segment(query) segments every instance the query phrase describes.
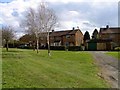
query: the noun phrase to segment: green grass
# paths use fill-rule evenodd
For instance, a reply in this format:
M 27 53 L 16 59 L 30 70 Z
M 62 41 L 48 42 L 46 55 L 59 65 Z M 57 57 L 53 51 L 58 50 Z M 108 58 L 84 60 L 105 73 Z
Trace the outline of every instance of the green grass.
M 106 54 L 116 58 L 119 60 L 120 60 L 120 52 L 116 51 L 117 52 L 113 51 L 115 52 L 107 52 Z
M 50 58 L 47 54 L 47 51 L 45 50 L 40 50 L 38 54 L 34 51 L 30 50 L 14 49 L 8 49 L 11 51 L 7 52 L 4 50 L 6 49 L 3 49 L 2 56 L 2 62 L 3 80 L 2 84 L 3 88 L 108 88 L 109 86 L 104 80 L 97 76 L 98 70 L 98 69 L 94 63 L 94 61 L 92 57 L 89 53 L 85 52 L 75 52 L 57 51 L 52 51 L 52 55 Z

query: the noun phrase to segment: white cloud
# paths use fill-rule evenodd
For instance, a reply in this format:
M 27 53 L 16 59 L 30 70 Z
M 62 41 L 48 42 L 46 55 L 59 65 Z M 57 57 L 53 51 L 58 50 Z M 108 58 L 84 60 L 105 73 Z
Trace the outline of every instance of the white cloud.
M 44 0 L 47 2 L 55 2 L 64 3 L 77 2 L 118 2 L 120 0 Z
M 114 13 L 111 14 L 112 11 L 115 11 L 114 8 L 117 7 L 115 3 L 119 1 L 120 0 L 45 0 L 45 1 L 50 3 L 47 3 L 51 5 L 51 6 L 56 12 L 58 16 L 60 21 L 59 22 L 61 23 L 60 27 L 55 28 L 58 30 L 62 29 L 72 29 L 72 27 L 76 27 L 79 26 L 83 33 L 87 30 L 89 30 L 91 34 L 92 32 L 95 28 L 96 28 L 100 27 L 106 23 L 107 23 L 108 19 L 110 20 L 111 24 L 117 20 L 115 15 L 114 14 Z M 15 26 L 16 28 L 18 32 L 17 36 L 21 35 L 24 32 L 22 31 L 18 31 L 22 29 L 17 29 L 19 27 L 19 23 L 21 19 L 22 17 L 23 19 L 23 12 L 29 7 L 36 8 L 41 1 L 44 1 L 42 0 L 13 0 L 12 2 L 8 3 L 0 3 L 0 9 L 1 7 L 0 14 L 0 24 L 9 24 Z M 106 11 L 109 11 L 109 18 L 106 14 Z M 87 3 L 82 3 L 85 2 Z M 106 10 L 109 9 L 111 10 Z M 116 25 L 115 23 L 114 25 Z M 83 4 L 85 5 L 82 5 Z

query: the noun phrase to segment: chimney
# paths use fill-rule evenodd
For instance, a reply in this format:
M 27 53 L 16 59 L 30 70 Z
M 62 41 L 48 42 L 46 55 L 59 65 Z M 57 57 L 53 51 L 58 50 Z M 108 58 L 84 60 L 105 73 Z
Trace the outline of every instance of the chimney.
M 51 31 L 54 32 L 54 30 Z
M 75 27 L 73 27 L 72 30 L 75 30 Z
M 106 25 L 106 29 L 109 29 L 109 25 Z

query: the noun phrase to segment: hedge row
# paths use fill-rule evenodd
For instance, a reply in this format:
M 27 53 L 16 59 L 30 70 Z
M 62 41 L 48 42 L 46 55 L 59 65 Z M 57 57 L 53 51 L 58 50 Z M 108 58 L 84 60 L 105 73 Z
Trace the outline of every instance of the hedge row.
M 60 50 L 73 51 L 81 51 L 82 50 L 81 46 L 50 46 L 50 50 Z M 13 44 L 9 43 L 8 47 L 9 45 L 9 48 L 14 48 L 27 49 L 33 49 L 35 47 L 31 46 L 26 46 L 23 44 L 15 44 L 17 43 Z M 39 47 L 39 49 L 47 49 L 47 45 L 46 47 Z M 6 47 L 6 46 L 7 45 L 3 46 Z
M 74 51 L 81 51 L 82 50 L 81 46 L 50 46 L 50 49 L 53 50 L 61 50 Z
M 53 50 L 65 50 L 65 46 L 50 46 L 50 49 Z
M 71 46 L 67 47 L 68 49 L 68 51 L 81 51 L 82 50 L 81 46 Z
M 9 48 L 16 48 L 20 45 L 16 43 L 15 44 L 11 43 L 10 43 L 8 44 Z M 2 47 L 6 47 L 6 43 L 5 45 Z

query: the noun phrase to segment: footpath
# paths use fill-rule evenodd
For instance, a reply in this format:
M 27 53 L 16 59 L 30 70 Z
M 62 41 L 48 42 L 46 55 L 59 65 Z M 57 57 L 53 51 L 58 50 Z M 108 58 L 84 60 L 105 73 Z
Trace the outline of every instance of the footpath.
M 120 61 L 120 60 L 116 60 L 118 59 L 108 55 L 106 55 L 104 51 L 90 51 L 90 52 L 93 56 L 95 60 L 95 62 L 100 69 L 100 71 L 97 75 L 107 81 L 111 86 L 111 88 L 118 88 L 118 85 L 120 89 L 120 86 L 118 84 L 119 80 L 118 82 L 118 73 L 120 76 L 120 69 L 118 69 L 118 63 L 120 63 L 120 62 L 117 61 Z

